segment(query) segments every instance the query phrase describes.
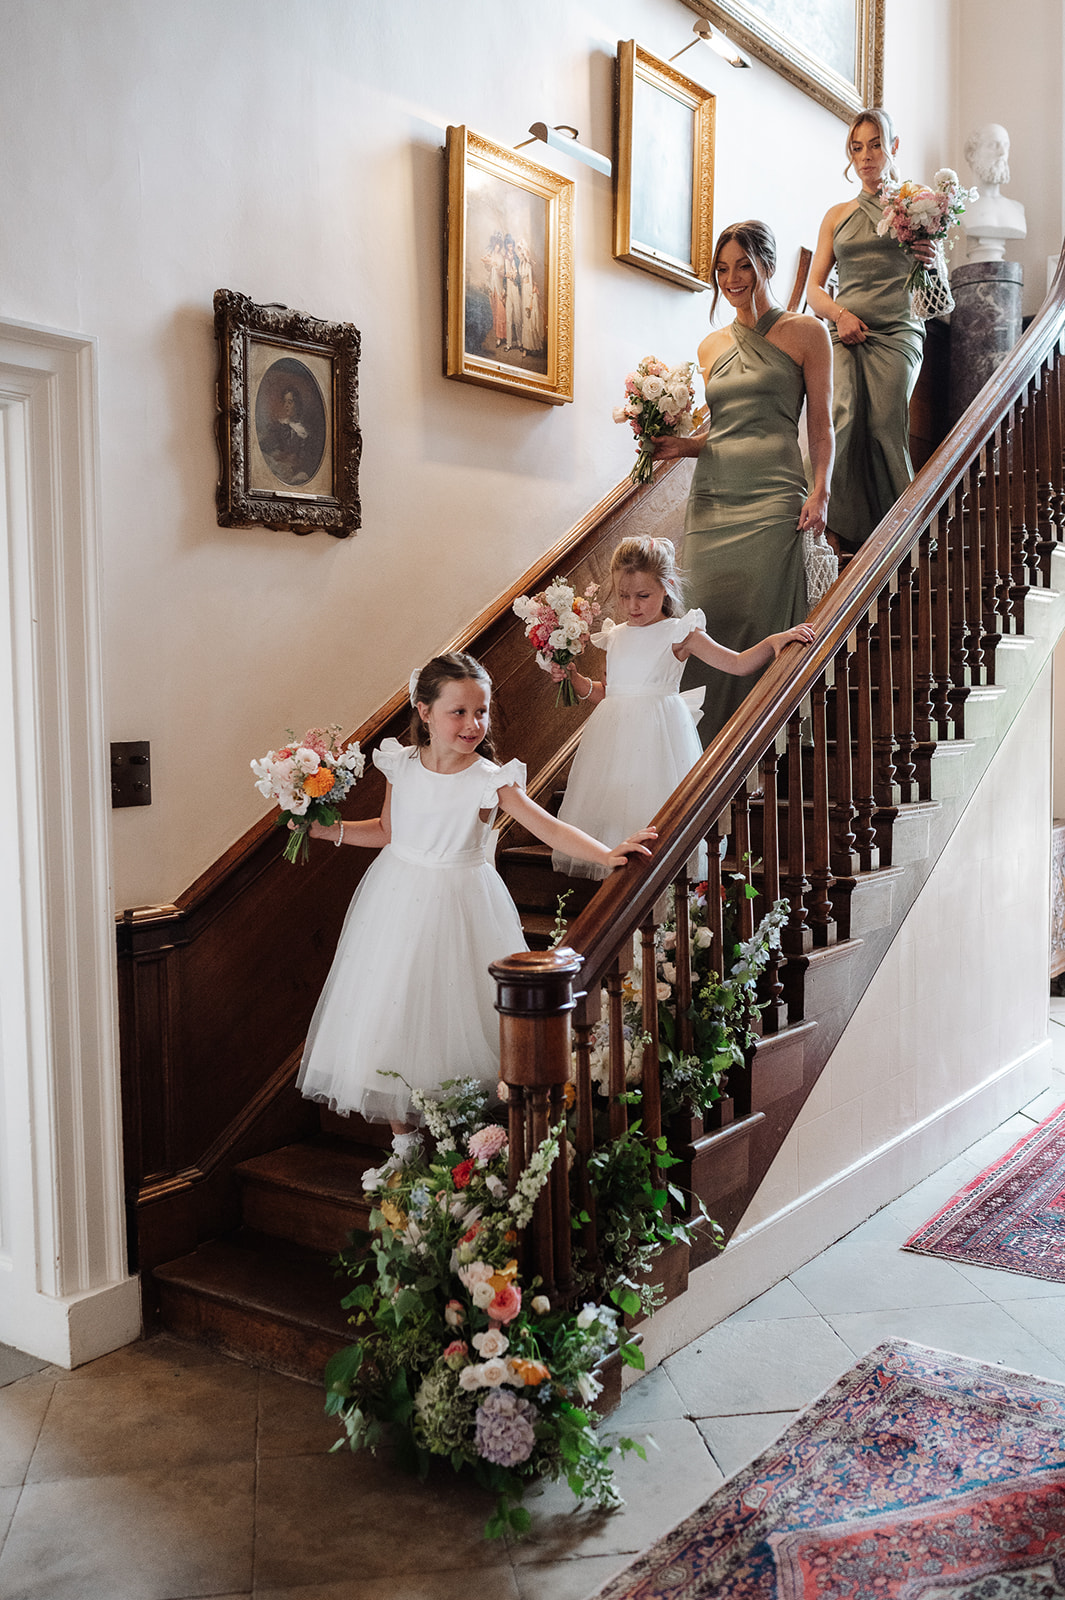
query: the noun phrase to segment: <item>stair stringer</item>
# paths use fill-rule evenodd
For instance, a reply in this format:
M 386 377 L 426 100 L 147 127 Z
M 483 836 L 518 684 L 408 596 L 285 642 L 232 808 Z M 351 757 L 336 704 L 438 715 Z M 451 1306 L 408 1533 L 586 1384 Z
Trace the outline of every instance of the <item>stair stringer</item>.
M 1065 550 L 1053 553 L 1052 588 L 1027 597 L 1024 635 L 1003 635 L 997 653 L 997 692 L 972 691 L 966 716 L 967 739 L 940 743 L 932 762 L 932 801 L 902 808 L 894 825 L 889 914 L 856 939 L 811 954 L 805 987 L 805 1016 L 802 1023 L 760 1041 L 752 1071 L 751 1120 L 744 1181 L 730 1192 L 703 1193 L 713 1215 L 716 1199 L 740 1212 L 725 1227 L 731 1236 L 723 1253 L 694 1268 L 685 1293 L 662 1309 L 644 1328 L 644 1348 L 649 1368 L 785 1277 L 1008 1116 L 1049 1082 L 1052 1062 L 1044 1009 L 1031 1034 L 976 1082 L 962 1086 L 932 1109 L 918 1110 L 896 1130 L 801 1193 L 791 1193 L 773 1163 L 793 1159 L 804 1125 L 812 1129 L 819 1103 L 833 1099 L 833 1059 L 837 1050 L 853 1049 L 862 1003 L 885 961 L 904 944 L 926 889 L 997 762 L 1016 764 L 1015 752 L 1002 746 L 1012 734 L 1030 751 L 1041 745 L 1046 771 L 1017 781 L 1032 792 L 1044 863 L 1039 902 L 1031 908 L 1042 965 L 1031 977 L 1034 994 L 1046 996 L 1050 845 L 1049 760 L 1050 675 L 1053 649 L 1065 627 Z M 730 1136 L 732 1171 L 737 1169 L 735 1128 Z M 867 890 L 882 873 L 858 879 Z M 954 927 L 947 936 L 960 942 L 965 930 Z

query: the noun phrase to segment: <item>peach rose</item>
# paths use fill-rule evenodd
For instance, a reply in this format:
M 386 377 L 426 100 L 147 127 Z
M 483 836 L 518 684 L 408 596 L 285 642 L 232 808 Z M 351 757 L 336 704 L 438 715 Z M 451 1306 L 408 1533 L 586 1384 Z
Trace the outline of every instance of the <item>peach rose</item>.
M 521 1307 L 521 1291 L 515 1284 L 509 1283 L 501 1289 L 497 1290 L 494 1297 L 485 1309 L 490 1320 L 504 1325 L 510 1322 L 519 1314 Z

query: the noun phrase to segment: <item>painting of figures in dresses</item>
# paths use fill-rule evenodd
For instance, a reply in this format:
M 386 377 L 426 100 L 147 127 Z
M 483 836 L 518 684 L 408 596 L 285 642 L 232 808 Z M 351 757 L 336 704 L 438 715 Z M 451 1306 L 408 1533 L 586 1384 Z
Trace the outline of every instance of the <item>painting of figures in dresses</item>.
M 546 266 L 548 251 L 548 200 L 471 165 L 466 176 L 465 326 L 464 351 L 470 357 L 543 375 L 548 371 L 547 330 L 548 288 Z

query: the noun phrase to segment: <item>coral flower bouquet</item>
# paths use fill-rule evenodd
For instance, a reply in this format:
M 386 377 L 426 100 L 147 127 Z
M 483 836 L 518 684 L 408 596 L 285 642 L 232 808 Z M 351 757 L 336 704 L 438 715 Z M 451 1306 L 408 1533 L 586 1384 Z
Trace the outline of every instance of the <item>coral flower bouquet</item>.
M 341 745 L 339 725 L 326 728 L 311 728 L 299 739 L 289 730 L 286 745 L 250 762 L 257 788 L 267 799 L 275 801 L 282 809 L 277 824 L 291 829 L 283 852 L 284 859 L 294 864 L 307 861 L 309 854 L 309 831 L 314 822 L 327 827 L 340 820 L 339 805 L 364 771 L 365 758 L 357 741 Z
M 584 1408 L 600 1391 L 593 1368 L 616 1344 L 634 1365 L 644 1364 L 613 1307 L 589 1303 L 576 1310 L 552 1303 L 536 1281 L 522 1281 L 519 1241 L 558 1149 L 561 1125 L 538 1147 L 512 1194 L 507 1185 L 507 1134 L 500 1125 L 482 1120 L 486 1093 L 473 1079 L 445 1082 L 438 1100 L 413 1090 L 412 1101 L 425 1115 L 436 1149 L 424 1150 L 418 1139 L 363 1177 L 372 1202 L 370 1238 L 359 1235 L 338 1261 L 354 1283 L 342 1303 L 352 1314 L 355 1342 L 331 1358 L 326 1370 L 326 1411 L 339 1419 L 352 1450 L 377 1448 L 388 1435 L 403 1465 L 425 1477 L 433 1457 L 443 1457 L 497 1495 L 496 1510 L 486 1526 L 486 1537 L 526 1532 L 531 1518 L 520 1502 L 530 1480 L 565 1478 L 577 1496 L 608 1506 L 620 1504 L 609 1463 L 612 1451 L 595 1433 L 595 1417 Z M 627 1439 L 616 1448 L 644 1450 Z
M 951 228 L 959 223 L 967 205 L 979 197 L 977 190 L 962 187 L 953 169 L 942 169 L 936 173 L 931 188 L 908 179 L 899 185 L 883 183 L 877 195 L 883 214 L 876 230 L 880 236 L 889 235 L 912 257 L 914 244 L 929 241 L 937 245 L 937 261 L 929 267 L 915 258 L 905 286 L 912 294 L 915 314 L 927 318 L 951 309 L 953 302 L 947 283 L 942 248 Z
M 693 432 L 692 363 L 671 367 L 651 356 L 642 359 L 625 380 L 625 401 L 612 412 L 615 423 L 629 423 L 638 442 L 637 461 L 630 475 L 632 483 L 644 483 L 652 477 L 654 462 L 653 441 L 668 435 L 687 437 Z
M 530 596 L 521 596 L 513 602 L 513 611 L 525 624 L 526 636 L 535 649 L 537 664 L 548 673 L 554 663 L 564 668 L 574 661 L 582 652 L 601 609 L 595 598 L 599 585 L 590 584 L 583 595 L 578 595 L 573 586 L 556 576 L 543 592 Z M 560 683 L 555 704 L 576 705 L 577 696 L 569 677 L 564 677 Z

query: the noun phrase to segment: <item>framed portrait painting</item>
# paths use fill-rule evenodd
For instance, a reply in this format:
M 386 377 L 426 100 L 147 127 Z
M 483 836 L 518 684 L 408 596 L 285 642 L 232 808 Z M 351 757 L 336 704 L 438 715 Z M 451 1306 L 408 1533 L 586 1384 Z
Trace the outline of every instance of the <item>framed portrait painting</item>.
M 734 42 L 771 67 L 848 123 L 857 111 L 880 103 L 882 97 L 884 0 L 809 0 L 798 6 L 791 0 L 684 0 L 690 9 L 722 29 Z
M 614 257 L 695 291 L 709 287 L 713 244 L 713 194 L 716 96 L 630 40 L 618 44 L 614 176 Z
M 357 379 L 361 335 L 353 325 L 326 322 L 280 305 L 257 305 L 238 292 L 222 289 L 214 295 L 215 329 L 219 345 L 216 428 L 220 460 L 217 509 L 220 526 L 263 525 L 305 534 L 320 529 L 341 538 L 354 533 L 360 525 L 358 475 L 361 450 Z
M 573 399 L 573 182 L 461 126 L 447 129 L 446 375 L 555 405 Z

